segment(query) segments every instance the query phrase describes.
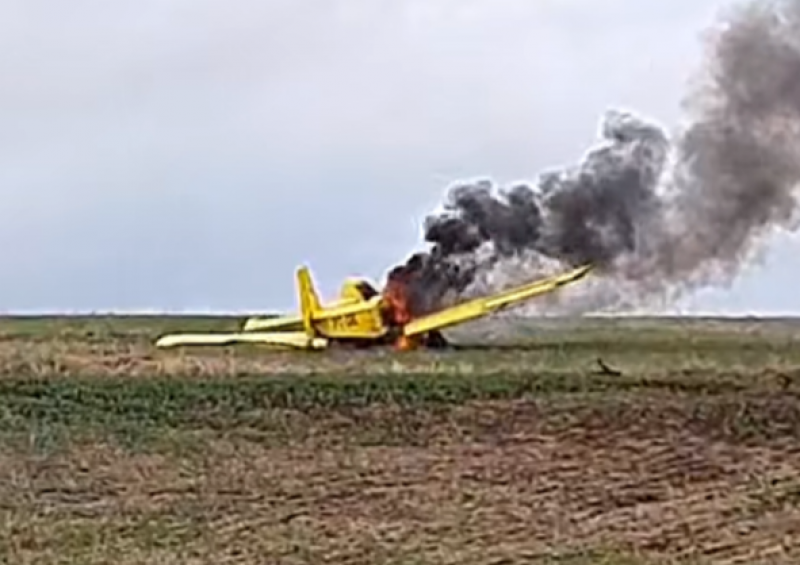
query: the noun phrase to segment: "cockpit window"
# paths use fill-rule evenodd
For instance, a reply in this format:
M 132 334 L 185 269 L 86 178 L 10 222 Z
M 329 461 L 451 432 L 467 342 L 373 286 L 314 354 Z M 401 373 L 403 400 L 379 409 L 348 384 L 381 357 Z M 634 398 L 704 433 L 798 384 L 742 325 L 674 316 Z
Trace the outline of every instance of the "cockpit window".
M 358 290 L 361 294 L 365 300 L 369 300 L 374 297 L 378 295 L 378 291 L 369 283 L 366 281 L 359 281 L 356 286 Z

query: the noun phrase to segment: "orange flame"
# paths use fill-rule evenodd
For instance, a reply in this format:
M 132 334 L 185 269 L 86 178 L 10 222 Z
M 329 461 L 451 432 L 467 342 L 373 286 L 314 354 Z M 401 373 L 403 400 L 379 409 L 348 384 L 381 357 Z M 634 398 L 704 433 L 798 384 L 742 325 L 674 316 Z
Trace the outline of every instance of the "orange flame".
M 397 267 L 388 274 L 386 285 L 382 293 L 390 324 L 399 329 L 413 320 L 414 316 L 412 300 L 410 294 L 410 280 L 411 272 L 405 267 Z M 414 349 L 418 343 L 416 339 L 406 336 L 401 333 L 394 344 L 397 349 L 404 351 Z
M 413 317 L 411 312 L 406 285 L 404 281 L 398 279 L 390 278 L 383 292 L 383 296 L 389 313 L 389 318 L 394 325 L 402 326 L 411 321 Z

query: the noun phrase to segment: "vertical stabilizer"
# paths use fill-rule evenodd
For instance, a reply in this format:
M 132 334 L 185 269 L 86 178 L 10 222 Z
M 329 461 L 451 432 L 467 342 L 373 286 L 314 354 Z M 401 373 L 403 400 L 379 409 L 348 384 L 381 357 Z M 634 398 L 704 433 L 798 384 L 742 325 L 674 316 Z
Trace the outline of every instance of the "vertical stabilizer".
M 303 266 L 298 269 L 296 274 L 301 314 L 305 332 L 310 337 L 316 334 L 313 323 L 314 317 L 317 312 L 321 310 L 321 304 L 313 283 L 308 267 Z

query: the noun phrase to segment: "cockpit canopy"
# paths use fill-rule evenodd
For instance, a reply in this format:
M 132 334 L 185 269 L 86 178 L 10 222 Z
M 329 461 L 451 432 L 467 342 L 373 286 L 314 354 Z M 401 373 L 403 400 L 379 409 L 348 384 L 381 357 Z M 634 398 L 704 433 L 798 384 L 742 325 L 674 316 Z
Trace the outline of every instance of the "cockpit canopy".
M 353 278 L 345 281 L 341 290 L 341 298 L 348 299 L 369 300 L 379 294 L 376 288 L 371 283 L 364 279 L 357 279 Z

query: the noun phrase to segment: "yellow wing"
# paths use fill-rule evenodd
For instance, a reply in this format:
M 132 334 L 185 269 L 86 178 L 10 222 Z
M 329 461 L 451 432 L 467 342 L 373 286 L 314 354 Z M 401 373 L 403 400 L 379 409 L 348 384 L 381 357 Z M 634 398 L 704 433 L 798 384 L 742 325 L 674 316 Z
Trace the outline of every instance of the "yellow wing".
M 280 348 L 309 349 L 324 349 L 328 344 L 327 340 L 319 337 L 309 336 L 303 331 L 269 332 L 251 331 L 231 333 L 202 333 L 172 334 L 163 336 L 156 341 L 155 345 L 159 348 L 166 348 L 182 346 L 222 346 L 246 343 L 270 346 Z
M 409 336 L 417 335 L 459 324 L 489 315 L 511 305 L 519 303 L 540 295 L 557 290 L 561 287 L 579 280 L 586 276 L 592 268 L 587 265 L 559 275 L 524 285 L 493 295 L 470 300 L 452 307 L 415 319 L 404 327 L 404 335 Z

